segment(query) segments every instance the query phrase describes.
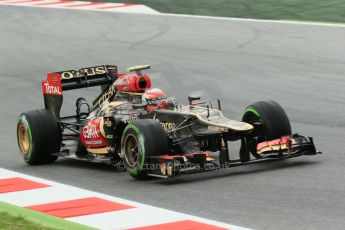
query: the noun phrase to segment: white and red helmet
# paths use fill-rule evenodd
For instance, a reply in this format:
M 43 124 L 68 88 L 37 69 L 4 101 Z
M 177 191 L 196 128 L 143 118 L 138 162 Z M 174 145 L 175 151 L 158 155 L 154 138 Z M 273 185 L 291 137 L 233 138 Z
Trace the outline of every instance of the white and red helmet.
M 167 94 L 160 89 L 158 88 L 155 88 L 148 90 L 144 93 L 143 97 L 148 101 L 153 101 L 161 99 L 166 99 L 167 95 Z

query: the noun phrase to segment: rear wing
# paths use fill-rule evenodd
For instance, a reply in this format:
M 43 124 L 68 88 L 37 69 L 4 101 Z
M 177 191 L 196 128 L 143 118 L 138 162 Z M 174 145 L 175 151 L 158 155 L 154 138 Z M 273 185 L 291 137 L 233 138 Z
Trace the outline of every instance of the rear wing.
M 112 84 L 117 78 L 117 66 L 113 65 L 101 65 L 103 66 L 98 66 L 83 68 L 79 70 L 71 70 L 58 72 L 48 73 L 47 75 L 47 79 L 42 81 L 42 89 L 44 96 L 44 100 L 45 108 L 51 111 L 56 119 L 59 120 L 60 118 L 60 112 L 63 100 L 63 91 L 71 90 L 89 87 L 98 86 L 102 86 L 102 88 L 106 88 Z

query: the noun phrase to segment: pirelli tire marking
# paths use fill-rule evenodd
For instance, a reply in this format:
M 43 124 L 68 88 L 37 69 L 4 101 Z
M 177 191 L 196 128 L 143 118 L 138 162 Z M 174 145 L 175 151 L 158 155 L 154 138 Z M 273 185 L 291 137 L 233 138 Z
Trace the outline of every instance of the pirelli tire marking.
M 155 120 L 159 123 L 160 123 L 161 127 L 166 131 L 164 132 L 169 132 L 175 129 L 176 128 L 176 124 L 171 122 L 162 122 L 158 119 Z
M 129 124 L 134 122 L 135 121 L 139 120 L 139 117 L 128 117 L 130 118 L 126 118 L 122 120 L 125 124 Z

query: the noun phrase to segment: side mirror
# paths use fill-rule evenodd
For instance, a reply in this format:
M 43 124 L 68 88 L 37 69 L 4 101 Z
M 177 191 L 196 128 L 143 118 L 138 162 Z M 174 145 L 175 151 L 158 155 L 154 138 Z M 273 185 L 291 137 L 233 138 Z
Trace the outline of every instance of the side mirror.
M 203 104 L 205 103 L 201 101 L 201 96 L 199 95 L 189 95 L 188 98 L 189 105 L 198 105 Z

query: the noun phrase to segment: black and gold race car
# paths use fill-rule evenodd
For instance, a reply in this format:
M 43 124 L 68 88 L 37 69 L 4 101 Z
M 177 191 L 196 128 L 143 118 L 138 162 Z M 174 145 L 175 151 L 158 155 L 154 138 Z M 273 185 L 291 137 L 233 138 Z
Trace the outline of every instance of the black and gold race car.
M 150 76 L 141 72 L 151 67 L 146 65 L 131 67 L 123 74 L 117 72 L 117 67 L 113 65 L 104 65 L 74 70 L 49 73 L 46 80 L 42 81 L 45 109 L 28 111 L 21 114 L 18 121 L 17 130 L 18 143 L 25 161 L 30 165 L 54 162 L 58 157 L 62 157 L 94 162 L 111 164 L 120 169 L 125 168 L 130 175 L 137 179 L 152 177 L 167 178 L 184 174 L 196 173 L 266 161 L 291 158 L 300 156 L 317 154 L 312 138 L 292 133 L 289 119 L 281 106 L 273 101 L 259 101 L 245 108 L 241 122 L 233 120 L 223 115 L 219 99 L 215 109 L 210 103 L 203 102 L 200 96 L 189 96 L 187 105 L 178 104 L 173 97 L 168 97 L 161 89 L 152 89 Z M 60 112 L 63 100 L 63 91 L 100 85 L 103 91 L 90 106 L 82 96 L 76 102 L 76 115 L 61 117 Z M 241 141 L 238 159 L 230 159 L 229 146 L 234 141 Z

